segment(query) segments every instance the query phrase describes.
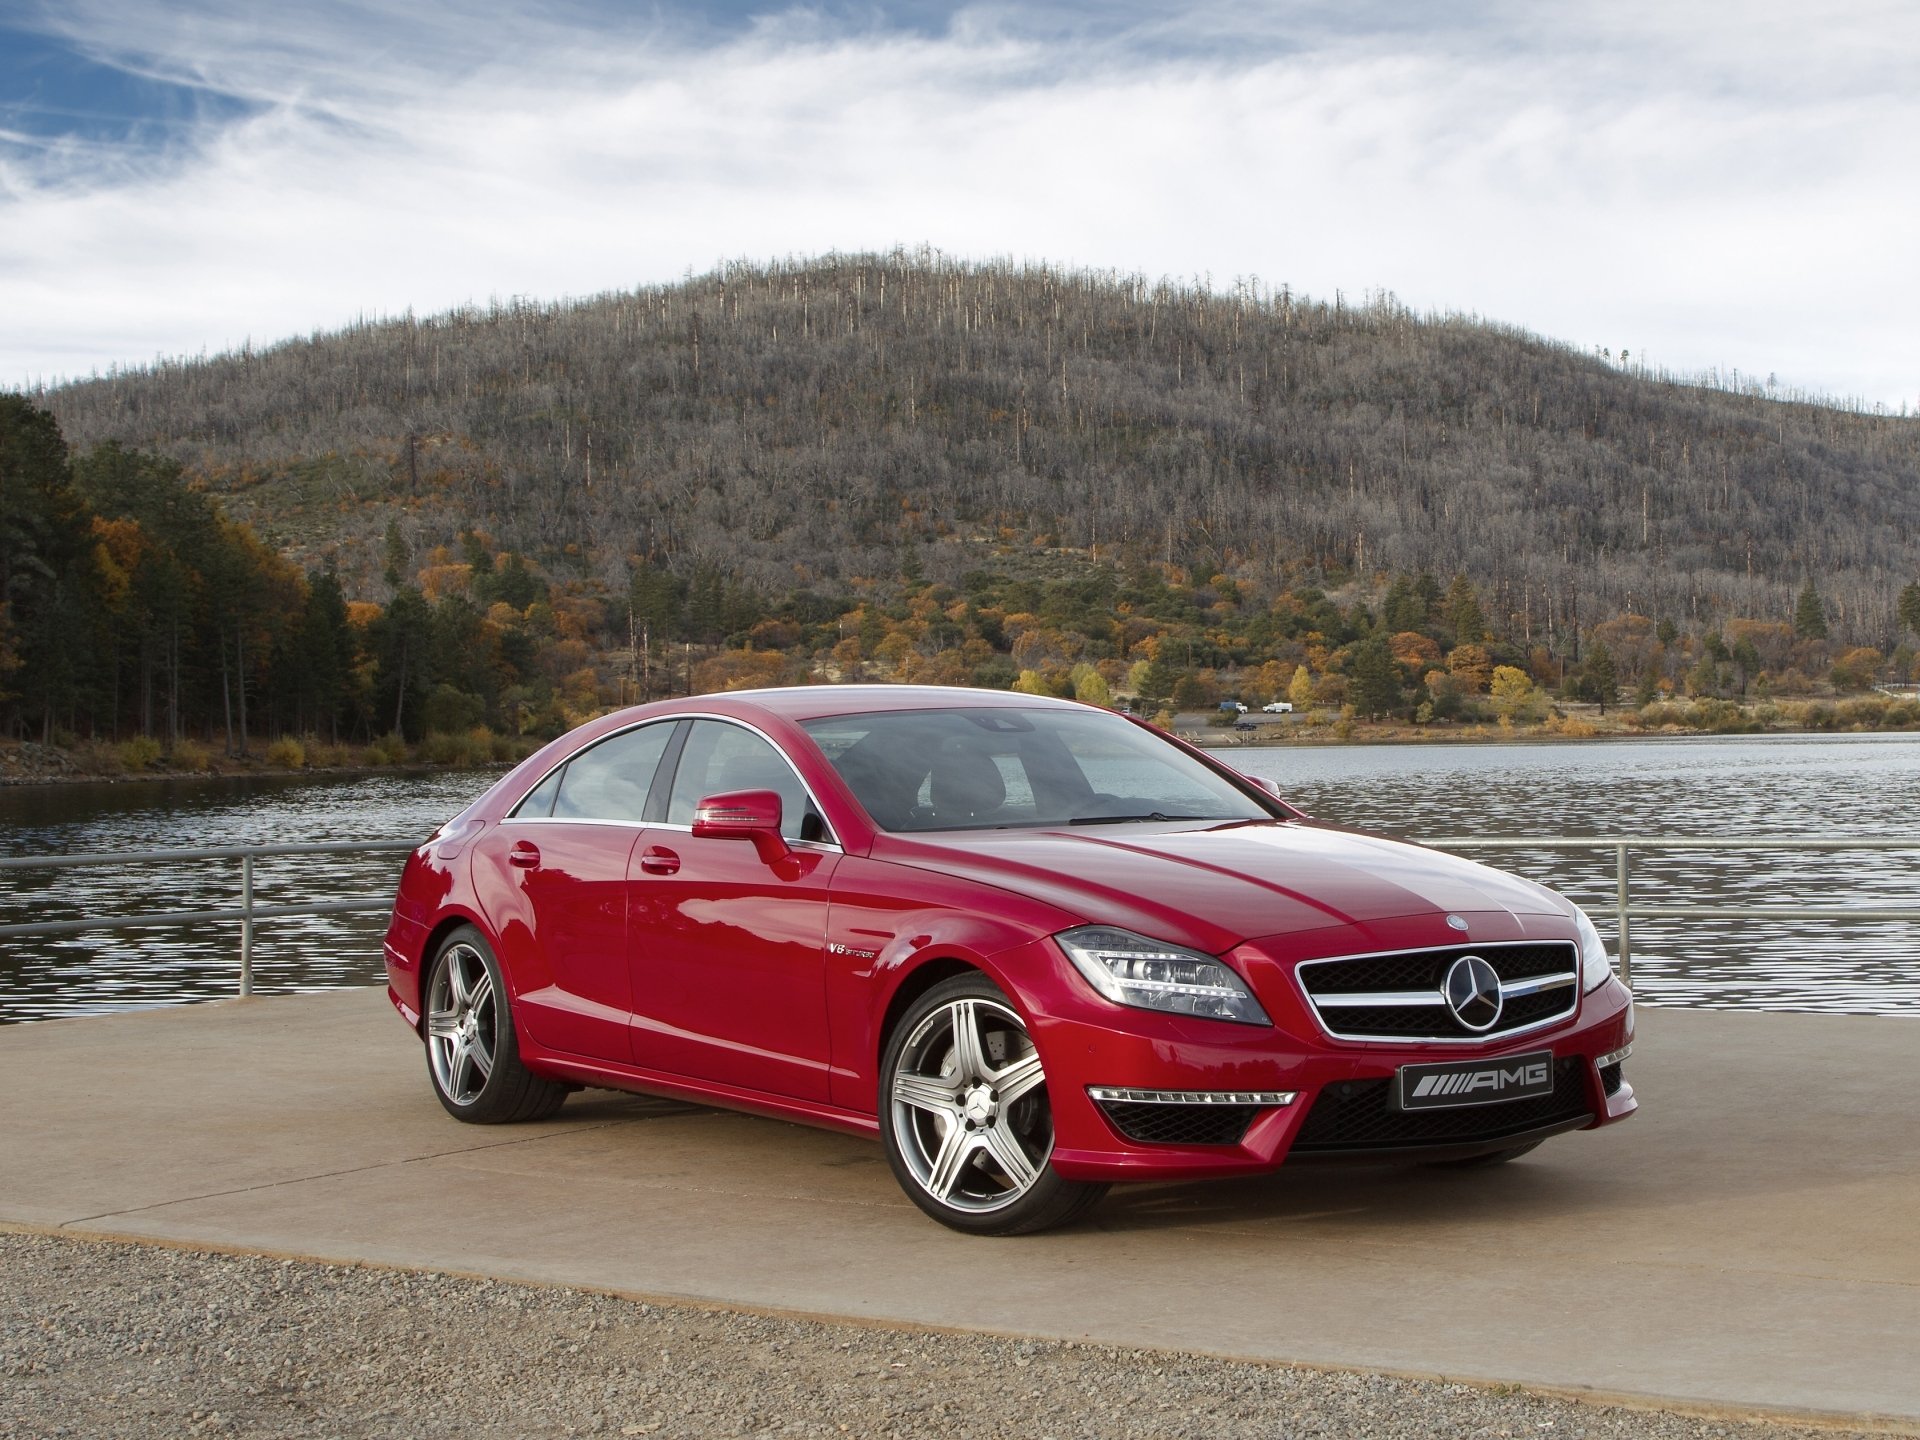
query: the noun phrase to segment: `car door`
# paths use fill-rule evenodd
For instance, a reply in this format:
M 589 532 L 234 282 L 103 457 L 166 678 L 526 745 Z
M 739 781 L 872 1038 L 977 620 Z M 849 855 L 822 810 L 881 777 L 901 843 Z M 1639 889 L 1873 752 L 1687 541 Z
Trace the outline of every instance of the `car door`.
M 515 1020 L 538 1045 L 623 1064 L 630 1059 L 629 1027 L 632 997 L 627 963 L 628 875 L 661 762 L 680 724 L 670 719 L 616 733 L 581 751 L 544 778 L 500 825 L 483 834 L 473 853 L 477 890 L 485 898 L 504 967 L 513 989 Z
M 795 769 L 769 740 L 742 724 L 705 718 L 692 720 L 672 778 L 664 822 L 647 826 L 633 857 L 629 941 L 634 1016 L 632 1041 L 635 1064 L 650 1069 L 770 1094 L 827 1100 L 829 1054 L 825 995 L 824 950 L 829 881 L 841 855 Z M 782 832 L 791 847 L 788 858 L 772 865 L 744 840 L 696 837 L 690 832 L 696 803 L 711 793 L 765 789 L 782 796 Z

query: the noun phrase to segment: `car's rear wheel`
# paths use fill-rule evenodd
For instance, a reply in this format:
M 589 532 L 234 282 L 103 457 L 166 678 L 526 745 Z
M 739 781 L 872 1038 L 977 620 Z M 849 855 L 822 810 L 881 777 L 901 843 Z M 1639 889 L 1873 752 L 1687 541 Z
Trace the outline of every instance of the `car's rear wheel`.
M 469 1123 L 499 1123 L 543 1118 L 561 1107 L 569 1087 L 533 1074 L 520 1060 L 514 1024 L 503 976 L 486 940 L 473 926 L 463 926 L 449 934 L 436 953 L 428 972 L 426 1028 L 428 1067 L 436 1095 L 450 1114 Z
M 929 1216 L 959 1231 L 994 1235 L 1026 1233 L 1066 1223 L 1090 1208 L 1108 1187 L 1066 1180 L 1052 1170 L 1053 1121 L 1043 1068 L 1025 1024 L 1004 994 L 983 976 L 973 974 L 944 981 L 916 1000 L 893 1030 L 883 1058 L 880 1100 L 881 1127 L 890 1165 L 906 1194 Z

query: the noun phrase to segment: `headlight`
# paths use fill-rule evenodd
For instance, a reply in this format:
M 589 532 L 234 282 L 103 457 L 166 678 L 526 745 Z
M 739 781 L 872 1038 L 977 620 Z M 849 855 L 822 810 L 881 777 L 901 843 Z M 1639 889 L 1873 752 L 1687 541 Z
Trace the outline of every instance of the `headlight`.
M 1593 922 L 1579 906 L 1574 908 L 1580 948 L 1582 987 L 1583 993 L 1589 993 L 1603 984 L 1613 973 L 1611 961 L 1605 946 Z
M 1076 968 L 1100 994 L 1120 1005 L 1267 1026 L 1271 1021 L 1238 974 L 1215 958 L 1112 927 L 1088 926 L 1062 933 L 1055 938 Z

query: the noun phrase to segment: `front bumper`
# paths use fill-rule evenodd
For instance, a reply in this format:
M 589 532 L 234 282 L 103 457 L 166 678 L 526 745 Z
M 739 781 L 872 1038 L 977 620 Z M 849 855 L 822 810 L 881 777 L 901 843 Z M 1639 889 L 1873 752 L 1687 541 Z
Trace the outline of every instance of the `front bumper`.
M 1257 1027 L 1120 1008 L 1069 984 L 1044 983 L 1045 994 L 1022 995 L 1047 1072 L 1055 1129 L 1052 1167 L 1066 1178 L 1090 1181 L 1200 1179 L 1270 1171 L 1291 1160 L 1419 1161 L 1457 1159 L 1509 1149 L 1567 1130 L 1595 1128 L 1630 1116 L 1637 1104 L 1621 1065 L 1597 1063 L 1631 1044 L 1632 996 L 1611 979 L 1581 1000 L 1568 1019 L 1504 1042 L 1479 1046 L 1341 1041 L 1322 1034 L 1304 1008 L 1274 1004 L 1271 986 L 1258 987 L 1275 1024 Z M 1403 1065 L 1465 1060 L 1491 1062 L 1544 1051 L 1552 1056 L 1552 1094 L 1441 1110 L 1401 1112 L 1390 1099 L 1394 1074 Z M 1181 1104 L 1178 1092 L 1205 1092 L 1211 1104 Z

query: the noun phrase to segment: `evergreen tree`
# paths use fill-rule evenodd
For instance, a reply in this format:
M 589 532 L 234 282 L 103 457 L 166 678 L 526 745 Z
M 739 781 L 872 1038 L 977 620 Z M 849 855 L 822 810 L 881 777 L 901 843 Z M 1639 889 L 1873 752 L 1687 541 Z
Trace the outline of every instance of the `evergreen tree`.
M 1141 700 L 1157 704 L 1169 698 L 1178 677 L 1171 667 L 1158 660 L 1135 666 L 1129 678 Z
M 1486 623 L 1473 586 L 1464 574 L 1457 574 L 1445 595 L 1444 606 L 1447 621 L 1453 630 L 1456 644 L 1478 644 L 1487 638 Z
M 1604 642 L 1595 641 L 1590 648 L 1583 665 L 1585 687 L 1598 703 L 1600 711 L 1603 715 L 1609 704 L 1616 702 L 1619 682 L 1616 665 Z
M 374 682 L 375 721 L 408 738 L 418 740 L 424 732 L 424 700 L 430 689 L 429 674 L 432 612 L 418 588 L 403 586 L 397 590 L 386 612 L 373 627 L 372 646 L 376 659 Z
M 1803 639 L 1826 639 L 1828 632 L 1823 603 L 1810 577 L 1800 594 L 1796 603 L 1793 625 L 1796 635 Z
M 337 574 L 332 568 L 309 573 L 307 594 L 291 646 L 297 669 L 295 680 L 295 728 L 323 734 L 336 744 L 354 673 L 357 647 Z
M 1763 668 L 1761 658 L 1749 637 L 1742 636 L 1731 650 L 1731 659 L 1740 671 L 1739 683 L 1741 694 L 1745 695 L 1748 684 L 1757 677 Z
M 1421 628 L 1433 621 L 1440 602 L 1442 593 L 1437 581 L 1430 573 L 1423 571 L 1416 577 L 1413 586 L 1413 593 L 1421 608 L 1420 621 L 1413 628 Z
M 1428 622 L 1427 603 L 1416 593 L 1413 583 L 1402 575 L 1396 578 L 1388 591 L 1382 606 L 1383 625 L 1391 633 L 1418 631 Z
M 1356 710 L 1370 720 L 1397 712 L 1402 699 L 1399 677 L 1385 637 L 1375 634 L 1360 642 L 1354 649 L 1351 662 L 1352 688 L 1350 694 Z
M 1920 635 L 1920 582 L 1907 584 L 1899 596 L 1897 612 L 1900 619 L 1908 629 Z
M 408 579 L 410 562 L 409 548 L 396 520 L 390 520 L 386 528 L 384 540 L 384 562 L 383 577 L 387 584 L 397 590 Z
M 92 561 L 91 514 L 73 485 L 68 448 L 53 417 L 16 394 L 0 394 L 0 607 L 6 619 L 0 630 L 0 649 L 12 654 L 12 674 L 0 669 L 0 714 L 14 730 L 36 723 L 43 739 L 50 738 L 56 722 L 66 723 L 94 675 L 87 639 L 100 606 L 99 578 Z
M 522 556 L 516 552 L 510 552 L 503 563 L 485 577 L 485 583 L 476 591 L 486 603 L 501 602 L 521 612 L 546 596 L 546 588 L 530 570 Z

